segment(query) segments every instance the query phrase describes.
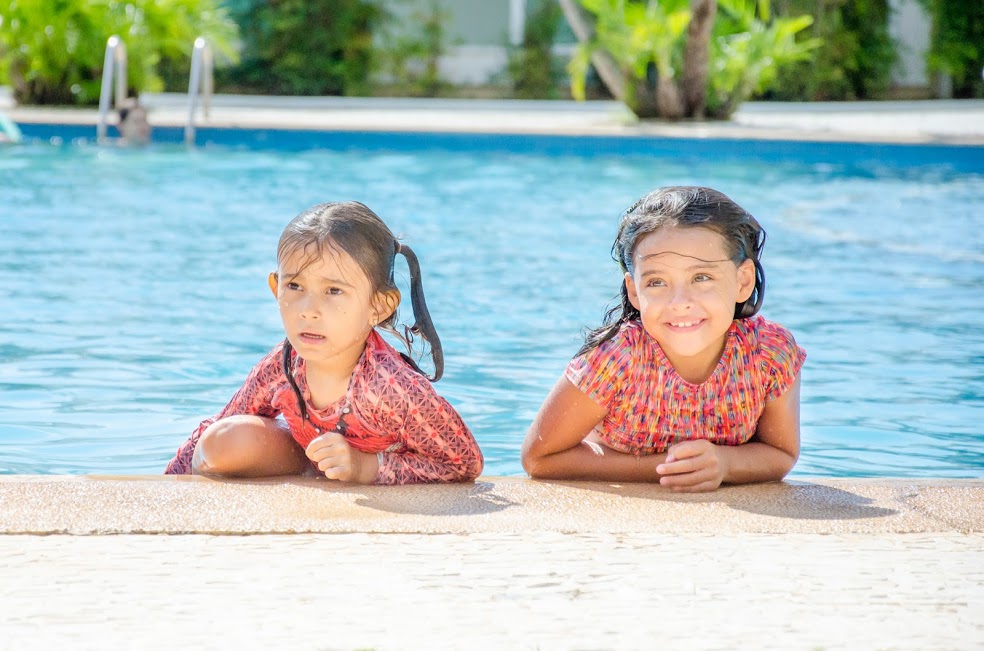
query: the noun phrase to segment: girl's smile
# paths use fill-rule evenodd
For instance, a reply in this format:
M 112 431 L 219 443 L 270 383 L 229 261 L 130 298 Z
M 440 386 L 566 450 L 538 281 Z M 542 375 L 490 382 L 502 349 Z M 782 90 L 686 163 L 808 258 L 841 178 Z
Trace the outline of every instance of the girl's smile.
M 630 301 L 640 312 L 642 323 L 648 333 L 657 341 L 676 370 L 686 380 L 693 383 L 703 382 L 713 371 L 724 349 L 726 334 L 734 318 L 736 304 L 747 299 L 754 288 L 754 265 L 749 259 L 737 266 L 731 261 L 724 238 L 710 229 L 698 227 L 665 227 L 641 237 L 633 254 L 633 270 L 624 275 Z

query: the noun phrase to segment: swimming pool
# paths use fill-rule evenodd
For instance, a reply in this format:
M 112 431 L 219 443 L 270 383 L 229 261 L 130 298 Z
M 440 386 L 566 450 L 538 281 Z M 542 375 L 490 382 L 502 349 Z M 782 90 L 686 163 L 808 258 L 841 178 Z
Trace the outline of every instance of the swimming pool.
M 0 151 L 0 473 L 157 473 L 198 422 L 220 410 L 259 358 L 282 337 L 278 314 L 266 285 L 281 227 L 300 210 L 327 200 L 358 199 L 371 207 L 420 254 L 428 302 L 445 346 L 447 370 L 439 388 L 469 422 L 486 455 L 486 475 L 520 475 L 518 448 L 539 404 L 579 345 L 581 328 L 597 324 L 620 279 L 608 252 L 619 212 L 642 194 L 662 184 L 706 184 L 724 191 L 758 217 L 770 234 L 764 259 L 768 284 L 763 314 L 788 326 L 809 353 L 802 388 L 803 452 L 792 476 L 984 477 L 984 247 L 984 152 L 983 148 L 649 139 L 202 130 L 198 140 L 216 143 L 190 151 L 180 146 L 180 130 L 155 129 L 159 142 L 144 150 L 92 146 L 92 128 L 24 124 L 29 144 Z

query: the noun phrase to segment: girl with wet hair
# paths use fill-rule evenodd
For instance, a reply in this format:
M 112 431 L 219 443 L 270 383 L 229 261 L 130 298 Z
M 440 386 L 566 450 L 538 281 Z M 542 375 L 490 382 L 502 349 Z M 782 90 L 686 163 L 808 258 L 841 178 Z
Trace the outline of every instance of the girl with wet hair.
M 680 492 L 711 491 L 721 485 L 780 480 L 791 470 L 799 455 L 799 376 L 806 354 L 787 329 L 758 315 L 765 293 L 765 273 L 760 261 L 766 234 L 755 218 L 722 193 L 706 187 L 666 187 L 647 194 L 623 214 L 611 253 L 623 272 L 620 303 L 608 312 L 602 326 L 589 332 L 584 343 L 546 399 L 527 434 L 522 451 L 523 467 L 535 478 L 656 482 Z
M 425 303 L 417 257 L 409 247 L 400 243 L 378 216 L 360 202 L 319 204 L 295 217 L 282 232 L 277 251 L 278 269 L 269 275 L 268 284 L 277 300 L 287 338 L 254 366 L 244 385 L 216 417 L 203 421 L 167 466 L 167 474 L 198 474 L 228 477 L 255 477 L 316 473 L 337 481 L 384 484 L 469 481 L 480 475 L 484 460 L 474 437 L 453 408 L 430 385 L 444 373 L 441 345 Z M 397 332 L 397 308 L 402 297 L 394 282 L 394 263 L 398 253 L 407 258 L 414 323 Z M 393 332 L 410 348 L 416 339 L 429 343 L 435 374 L 427 378 L 410 356 L 398 352 L 379 335 L 378 328 Z

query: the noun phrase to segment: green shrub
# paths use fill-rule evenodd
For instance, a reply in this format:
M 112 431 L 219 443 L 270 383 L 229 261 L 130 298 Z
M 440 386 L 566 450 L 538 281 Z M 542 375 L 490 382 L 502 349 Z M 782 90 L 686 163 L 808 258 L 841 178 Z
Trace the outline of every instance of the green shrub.
M 289 95 L 368 95 L 371 73 L 378 63 L 373 44 L 373 30 L 386 16 L 381 0 L 250 0 L 239 4 L 233 16 L 239 24 L 243 41 L 240 65 L 226 70 L 215 78 L 220 89 L 251 93 Z
M 387 15 L 379 31 L 378 46 L 384 80 L 383 85 L 388 94 L 431 97 L 442 95 L 448 90 L 449 84 L 440 77 L 439 60 L 446 53 L 449 41 L 448 26 L 452 18 L 452 13 L 437 0 L 431 0 L 429 4 L 412 12 L 408 21 L 399 24 L 391 15 Z M 407 29 L 407 23 L 413 26 Z
M 933 25 L 930 48 L 927 57 L 927 66 L 930 72 L 951 76 L 953 84 L 953 96 L 959 98 L 984 97 L 984 81 L 981 74 L 984 69 L 984 3 L 980 0 L 920 0 L 932 16 Z
M 110 35 L 119 35 L 126 45 L 128 57 L 128 87 L 132 93 L 158 90 L 163 86 L 156 68 L 162 59 L 183 62 L 187 71 L 194 40 L 199 36 L 207 37 L 219 59 L 234 59 L 233 43 L 237 29 L 216 0 L 130 0 L 126 3 L 104 0 L 10 0 L 0 5 L 0 83 L 11 84 L 16 101 L 25 104 L 65 104 L 88 105 L 98 103 L 106 43 Z
M 557 90 L 563 75 L 563 70 L 555 58 L 552 51 L 562 16 L 561 9 L 555 0 L 542 0 L 526 18 L 522 45 L 510 48 L 507 70 L 512 83 L 514 97 L 524 99 L 551 99 L 557 97 Z
M 770 99 L 804 101 L 867 100 L 885 98 L 891 83 L 891 73 L 898 59 L 895 44 L 889 32 L 890 9 L 888 0 L 776 0 L 776 12 L 785 15 L 808 13 L 814 16 L 813 26 L 804 35 L 821 39 L 823 43 L 811 61 L 799 63 L 784 70 L 780 75 L 780 80 L 766 97 Z
M 797 35 L 812 23 L 809 15 L 771 17 L 769 0 L 720 0 L 714 5 L 707 49 L 706 84 L 696 78 L 687 80 L 687 67 L 703 68 L 696 55 L 691 61 L 687 59 L 688 32 L 693 16 L 690 0 L 664 0 L 660 2 L 636 0 L 578 0 L 581 6 L 593 14 L 593 33 L 590 39 L 582 40 L 568 67 L 572 82 L 572 94 L 579 99 L 585 97 L 584 85 L 591 57 L 600 51 L 610 56 L 624 82 L 624 89 L 619 92 L 609 84 L 610 90 L 640 118 L 727 118 L 750 94 L 763 92 L 775 83 L 782 68 L 794 62 L 808 59 L 819 43 L 816 39 L 797 39 Z M 706 94 L 706 105 L 686 99 Z

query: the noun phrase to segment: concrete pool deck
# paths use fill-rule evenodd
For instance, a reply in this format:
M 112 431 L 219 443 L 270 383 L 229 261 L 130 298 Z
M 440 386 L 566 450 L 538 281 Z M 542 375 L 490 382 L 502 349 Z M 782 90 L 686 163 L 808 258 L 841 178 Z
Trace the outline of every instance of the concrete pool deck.
M 677 495 L 649 485 L 535 481 L 483 476 L 476 484 L 390 488 L 333 485 L 315 480 L 213 481 L 199 478 L 135 477 L 0 476 L 0 649 L 256 649 L 984 649 L 984 480 L 828 479 L 726 488 L 706 495 Z M 355 130 L 628 135 L 984 145 L 984 101 L 833 104 L 746 104 L 731 123 L 633 124 L 618 104 L 228 97 L 218 96 L 205 126 Z M 96 111 L 14 107 L 0 95 L 0 108 L 18 122 L 95 125 Z M 146 95 L 152 125 L 183 127 L 187 114 L 184 96 Z
M 208 119 L 196 112 L 197 127 L 358 131 L 408 131 L 580 135 L 653 136 L 671 138 L 793 140 L 840 142 L 917 143 L 984 145 L 984 100 L 945 100 L 878 102 L 782 103 L 746 102 L 729 122 L 639 123 L 620 103 L 609 101 L 549 101 L 312 97 L 276 97 L 215 95 Z M 0 106 L 15 122 L 96 125 L 98 116 L 97 110 L 15 106 L 8 95 L 0 94 Z M 183 128 L 188 121 L 188 100 L 184 94 L 142 94 L 152 126 Z
M 0 479 L 0 580 L 5 588 L 0 613 L 0 647 L 14 649 L 145 648 L 189 648 L 396 649 L 654 649 L 969 649 L 984 646 L 984 480 L 819 480 L 724 488 L 707 495 L 677 495 L 653 485 L 539 481 L 485 476 L 472 485 L 375 487 L 339 485 L 312 479 L 217 481 L 200 478 L 11 476 Z

